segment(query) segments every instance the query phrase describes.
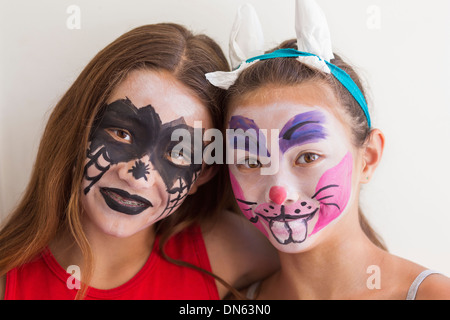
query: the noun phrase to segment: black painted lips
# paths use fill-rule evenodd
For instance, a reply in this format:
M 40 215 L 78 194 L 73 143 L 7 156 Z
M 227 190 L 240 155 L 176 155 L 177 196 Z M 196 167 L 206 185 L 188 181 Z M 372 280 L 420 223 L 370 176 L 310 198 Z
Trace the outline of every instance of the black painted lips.
M 125 191 L 121 189 L 111 188 L 100 188 L 100 191 L 107 205 L 112 209 L 116 211 L 130 215 L 135 215 L 140 213 L 149 207 L 153 207 L 152 203 L 146 199 L 137 195 L 132 195 Z

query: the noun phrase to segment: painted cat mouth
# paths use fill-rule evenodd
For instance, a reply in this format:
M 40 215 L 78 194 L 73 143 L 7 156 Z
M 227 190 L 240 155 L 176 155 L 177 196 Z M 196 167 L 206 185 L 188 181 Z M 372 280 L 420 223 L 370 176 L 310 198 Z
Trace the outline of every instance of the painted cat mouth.
M 273 217 L 269 217 L 255 212 L 258 216 L 263 218 L 264 220 L 268 222 L 268 225 L 271 232 L 276 241 L 281 244 L 298 243 L 305 241 L 308 234 L 308 221 L 312 219 L 319 208 L 317 208 L 312 212 L 308 214 L 298 215 L 294 215 L 284 214 L 284 207 L 282 205 L 280 215 Z
M 100 188 L 100 192 L 102 195 L 107 205 L 112 209 L 116 211 L 130 215 L 135 215 L 140 213 L 149 207 L 153 207 L 152 203 L 144 198 L 137 195 L 132 195 L 125 191 L 120 189 L 112 188 Z

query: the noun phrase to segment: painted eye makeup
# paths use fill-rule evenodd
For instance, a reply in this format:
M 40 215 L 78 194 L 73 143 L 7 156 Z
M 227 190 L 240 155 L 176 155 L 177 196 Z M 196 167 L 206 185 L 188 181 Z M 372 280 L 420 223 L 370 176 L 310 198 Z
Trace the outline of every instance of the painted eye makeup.
M 182 167 L 190 166 L 194 161 L 195 152 L 201 152 L 201 150 L 196 150 L 196 146 L 192 143 L 192 139 L 186 139 L 190 142 L 186 142 L 170 141 L 168 144 L 164 153 L 164 158 L 171 163 L 177 166 Z
M 107 133 L 117 141 L 131 144 L 133 141 L 132 136 L 128 131 L 124 129 L 112 128 L 107 128 L 109 129 L 105 129 Z
M 166 159 L 173 163 L 174 164 L 180 166 L 187 166 L 191 164 L 191 159 L 190 152 L 187 152 L 182 149 L 178 150 L 173 149 L 173 150 L 168 151 L 166 154 Z
M 137 180 L 142 179 L 147 180 L 147 176 L 153 174 L 159 174 L 166 188 L 169 195 L 166 206 L 160 216 L 169 214 L 176 209 L 186 196 L 189 190 L 201 171 L 202 165 L 194 163 L 194 155 L 202 153 L 203 149 L 196 150 L 193 140 L 195 128 L 188 126 L 182 117 L 166 123 L 163 123 L 153 107 L 149 105 L 138 108 L 127 98 L 117 100 L 105 106 L 94 124 L 89 137 L 90 144 L 87 151 L 87 162 L 84 169 L 84 177 L 88 184 L 83 191 L 86 196 L 92 187 L 101 179 L 103 175 L 115 165 L 132 161 L 135 165 L 127 172 Z M 185 134 L 182 141 L 173 141 L 172 136 L 180 128 Z M 93 166 L 101 172 L 90 176 L 87 171 Z M 166 156 L 174 149 L 182 152 L 175 153 L 174 158 Z M 148 155 L 148 161 L 144 162 L 140 159 Z M 119 195 L 122 199 L 131 198 L 126 195 Z M 108 165 L 100 165 L 101 158 Z
M 296 165 L 302 166 L 309 165 L 315 162 L 317 162 L 316 163 L 320 161 L 322 157 L 319 154 L 311 152 L 304 152 L 298 156 L 295 162 Z

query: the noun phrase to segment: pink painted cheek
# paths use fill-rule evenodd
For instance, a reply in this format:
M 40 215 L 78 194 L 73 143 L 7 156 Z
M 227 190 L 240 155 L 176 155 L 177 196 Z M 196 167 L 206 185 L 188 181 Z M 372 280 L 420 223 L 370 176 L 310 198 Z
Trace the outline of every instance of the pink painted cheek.
M 326 171 L 321 177 L 316 187 L 316 192 L 313 198 L 320 202 L 320 207 L 318 220 L 311 235 L 319 231 L 340 215 L 346 207 L 351 194 L 351 188 L 353 161 L 351 153 L 349 151 L 338 165 Z
M 256 220 L 256 216 L 252 213 L 253 211 L 250 204 L 247 203 L 252 203 L 257 204 L 249 200 L 245 199 L 243 191 L 234 175 L 229 170 L 229 175 L 234 195 L 237 201 L 238 206 L 244 215 L 268 238 L 268 233 L 260 221 L 252 222 Z

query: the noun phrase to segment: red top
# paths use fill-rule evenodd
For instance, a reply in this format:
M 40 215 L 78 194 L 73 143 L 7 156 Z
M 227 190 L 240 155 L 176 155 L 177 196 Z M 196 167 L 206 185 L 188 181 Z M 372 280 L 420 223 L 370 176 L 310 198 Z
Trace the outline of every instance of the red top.
M 158 247 L 159 237 L 156 237 L 152 252 L 142 269 L 131 279 L 121 286 L 107 290 L 103 290 L 89 287 L 85 299 L 89 300 L 108 299 L 152 299 L 163 300 L 220 299 L 214 279 L 203 272 L 187 267 L 178 266 L 165 260 L 161 255 Z M 6 278 L 6 285 L 5 300 L 22 299 L 44 300 L 49 299 L 66 300 L 75 298 L 78 289 L 70 289 L 74 283 L 72 275 L 62 268 L 49 250 L 44 250 L 38 258 L 29 263 L 9 271 Z M 166 245 L 166 253 L 173 258 L 191 263 L 211 272 L 211 268 L 200 228 L 196 226 L 188 229 L 169 239 Z

